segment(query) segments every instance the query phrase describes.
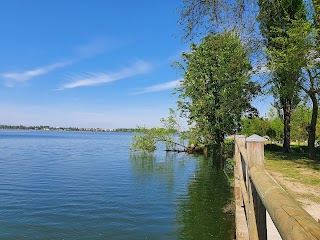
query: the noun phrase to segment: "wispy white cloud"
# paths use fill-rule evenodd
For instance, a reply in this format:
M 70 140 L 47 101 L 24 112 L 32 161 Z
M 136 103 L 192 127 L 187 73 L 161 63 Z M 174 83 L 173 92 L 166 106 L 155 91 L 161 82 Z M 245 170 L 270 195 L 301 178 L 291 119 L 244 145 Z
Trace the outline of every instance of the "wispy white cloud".
M 139 94 L 152 92 L 156 92 L 170 90 L 180 86 L 181 80 L 181 79 L 177 80 L 176 80 L 164 83 L 163 84 L 159 84 L 151 86 L 144 88 L 140 91 L 133 94 Z
M 14 72 L 0 73 L 0 77 L 4 78 L 9 81 L 18 81 L 20 82 L 27 81 L 35 77 L 41 76 L 53 71 L 59 68 L 65 67 L 66 66 L 72 64 L 72 61 L 62 61 L 64 62 L 59 62 L 30 70 L 18 72 Z M 8 82 L 7 84 L 8 86 L 12 86 L 12 82 Z
M 152 65 L 146 62 L 142 61 L 138 61 L 133 65 L 129 67 L 123 69 L 117 72 L 109 73 L 100 72 L 96 73 L 88 73 L 84 74 L 76 75 L 71 78 L 72 82 L 64 85 L 59 88 L 58 90 L 70 89 L 72 88 L 88 86 L 92 86 L 99 85 L 116 81 L 127 78 L 132 77 L 136 75 L 143 74 L 148 72 L 152 69 Z

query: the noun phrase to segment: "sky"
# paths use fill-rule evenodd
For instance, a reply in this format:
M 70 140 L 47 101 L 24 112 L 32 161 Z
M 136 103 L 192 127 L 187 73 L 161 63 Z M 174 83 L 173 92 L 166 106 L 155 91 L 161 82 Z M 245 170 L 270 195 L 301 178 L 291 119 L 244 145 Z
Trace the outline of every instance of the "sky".
M 179 60 L 180 54 L 188 49 L 188 44 L 181 43 L 181 27 L 177 23 L 179 16 L 178 11 L 183 1 L 165 0 L 161 1 L 139 0 L 110 1 L 96 0 L 31 0 L 27 1 L 17 0 L 1 1 L 0 16 L 0 30 L 1 34 L 0 45 L 0 124 L 13 125 L 48 125 L 54 127 L 75 127 L 130 128 L 139 125 L 151 126 L 158 125 L 160 119 L 167 116 L 170 108 L 176 108 L 177 96 L 172 93 L 182 77 L 181 72 L 171 66 L 172 62 Z M 259 99 L 254 102 L 263 116 L 268 111 L 269 103 L 266 99 Z

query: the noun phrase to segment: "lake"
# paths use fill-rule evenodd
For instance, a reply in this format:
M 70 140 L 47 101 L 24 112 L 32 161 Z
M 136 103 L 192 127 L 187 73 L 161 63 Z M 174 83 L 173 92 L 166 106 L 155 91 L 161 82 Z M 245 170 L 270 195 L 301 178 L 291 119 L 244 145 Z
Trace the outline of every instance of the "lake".
M 159 150 L 152 154 L 143 155 L 130 153 L 130 141 L 133 133 L 71 132 L 45 131 L 11 131 L 1 130 L 0 135 L 0 239 L 220 239 L 233 239 L 233 220 L 231 216 L 223 212 L 222 208 L 227 204 L 232 196 L 229 189 L 227 180 L 222 170 L 213 163 L 212 159 L 181 153 L 169 153 Z

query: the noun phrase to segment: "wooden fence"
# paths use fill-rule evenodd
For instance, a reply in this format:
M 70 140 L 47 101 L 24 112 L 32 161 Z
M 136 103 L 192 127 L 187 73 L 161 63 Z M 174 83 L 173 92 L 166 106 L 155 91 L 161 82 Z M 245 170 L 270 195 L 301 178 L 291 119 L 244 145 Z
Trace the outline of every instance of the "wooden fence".
M 247 138 L 238 134 L 235 138 L 235 149 L 234 158 L 236 163 L 235 168 L 235 192 L 236 214 L 236 239 L 256 239 L 263 240 L 267 239 L 266 209 L 267 210 L 282 239 L 302 240 L 307 239 L 320 239 L 320 224 L 296 203 L 270 176 L 264 169 L 264 138 L 254 135 Z

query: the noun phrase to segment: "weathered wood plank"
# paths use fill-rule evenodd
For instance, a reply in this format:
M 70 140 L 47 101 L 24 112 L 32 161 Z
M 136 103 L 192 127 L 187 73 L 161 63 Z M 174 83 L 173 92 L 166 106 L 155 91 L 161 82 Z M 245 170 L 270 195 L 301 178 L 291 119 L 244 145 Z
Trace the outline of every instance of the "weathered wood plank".
M 248 181 L 249 185 L 248 191 L 249 195 L 249 225 L 249 239 L 259 239 L 258 232 L 257 223 L 256 219 L 254 206 L 253 201 L 252 187 L 250 181 Z
M 237 146 L 235 146 L 235 151 L 234 158 L 235 162 L 234 175 L 234 185 L 235 205 L 235 211 L 236 231 L 236 239 L 239 240 L 248 240 L 249 238 L 248 228 L 246 218 L 244 205 L 241 191 L 240 182 L 239 169 L 238 171 L 239 165 L 240 153 Z
M 283 239 L 297 239 L 301 240 L 308 239 L 320 239 L 320 224 L 316 222 L 314 218 L 298 205 L 277 183 L 273 181 L 270 177 L 264 170 L 260 170 L 253 166 L 250 170 L 250 175 L 257 191 L 264 205 L 268 211 L 280 234 Z
M 283 239 L 300 239 L 298 240 L 311 239 L 320 240 L 320 224 L 317 222 L 290 197 L 264 170 L 264 142 L 261 137 L 254 135 L 246 139 L 242 136 L 235 136 L 235 162 L 236 160 L 235 176 L 237 187 L 235 191 L 238 197 L 236 201 L 238 205 L 243 201 L 245 207 L 250 239 L 266 239 L 266 209 Z M 237 235 L 237 239 L 240 239 L 240 235 Z
M 265 139 L 257 135 L 253 135 L 246 139 L 246 143 L 248 162 L 249 169 L 254 166 L 260 169 L 264 169 L 264 145 Z M 250 177 L 251 188 L 252 188 L 253 201 L 255 218 L 257 227 L 258 235 L 258 240 L 267 240 L 266 215 L 266 210 L 255 187 Z M 250 175 L 250 171 L 249 173 L 248 175 Z

